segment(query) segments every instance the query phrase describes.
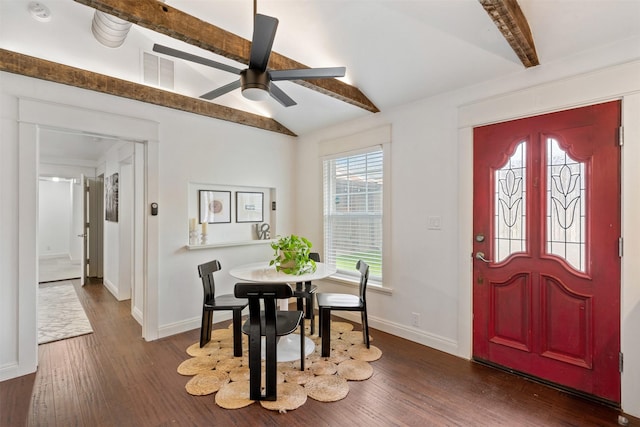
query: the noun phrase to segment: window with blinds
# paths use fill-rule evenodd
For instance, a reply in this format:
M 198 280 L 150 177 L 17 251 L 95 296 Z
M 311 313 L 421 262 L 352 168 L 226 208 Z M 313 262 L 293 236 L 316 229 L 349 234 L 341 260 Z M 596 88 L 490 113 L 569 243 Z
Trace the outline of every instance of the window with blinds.
M 381 147 L 376 147 L 374 151 L 323 160 L 324 226 L 324 243 L 325 251 L 324 262 L 336 267 L 340 275 L 359 277 L 355 265 L 360 258 L 370 266 L 369 281 L 382 283 L 383 213 L 383 152 Z

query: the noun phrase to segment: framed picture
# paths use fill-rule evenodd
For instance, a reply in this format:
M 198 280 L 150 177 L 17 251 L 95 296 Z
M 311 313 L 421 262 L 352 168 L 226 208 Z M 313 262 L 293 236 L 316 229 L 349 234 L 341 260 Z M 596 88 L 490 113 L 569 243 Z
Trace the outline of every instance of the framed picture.
M 106 177 L 104 185 L 105 187 L 105 220 L 112 222 L 118 222 L 118 173 L 115 173 L 110 176 Z
M 221 191 L 199 190 L 199 223 L 231 223 L 231 191 Z
M 263 204 L 264 194 L 261 192 L 236 192 L 236 222 L 240 223 L 245 222 L 263 222 Z

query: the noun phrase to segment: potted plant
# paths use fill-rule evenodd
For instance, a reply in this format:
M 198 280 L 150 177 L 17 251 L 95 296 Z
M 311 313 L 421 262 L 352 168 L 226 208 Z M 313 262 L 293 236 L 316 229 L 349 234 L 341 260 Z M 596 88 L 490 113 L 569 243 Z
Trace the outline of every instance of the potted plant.
M 292 234 L 293 235 L 279 237 L 276 241 L 272 242 L 271 246 L 274 251 L 274 258 L 270 261 L 270 265 L 275 265 L 277 271 L 282 271 L 287 274 L 299 275 L 307 273 L 315 272 L 316 268 L 315 261 L 309 258 L 309 255 L 312 244 L 308 239 Z

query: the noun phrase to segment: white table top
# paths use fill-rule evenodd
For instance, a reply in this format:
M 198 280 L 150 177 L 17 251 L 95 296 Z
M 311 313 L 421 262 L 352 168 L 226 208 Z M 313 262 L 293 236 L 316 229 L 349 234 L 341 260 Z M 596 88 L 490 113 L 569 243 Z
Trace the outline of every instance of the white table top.
M 237 279 L 250 282 L 269 283 L 289 283 L 311 281 L 323 279 L 336 273 L 336 268 L 327 265 L 316 261 L 316 272 L 299 275 L 287 274 L 281 271 L 276 271 L 275 266 L 269 266 L 269 261 L 249 264 L 241 265 L 230 270 L 229 274 Z
M 275 266 L 269 266 L 269 261 L 265 262 L 254 263 L 237 266 L 228 271 L 230 275 L 240 280 L 248 282 L 269 283 L 292 283 L 319 280 L 336 273 L 336 269 L 323 263 L 316 262 L 316 272 L 299 275 L 288 274 L 276 271 Z M 277 346 L 278 361 L 288 361 L 299 360 L 300 356 L 300 351 L 299 338 L 295 333 L 279 338 Z M 315 349 L 315 343 L 309 337 L 305 337 L 305 352 L 308 357 Z M 286 310 L 288 305 L 287 300 L 282 300 L 282 305 L 281 309 Z M 295 339 L 291 336 L 296 335 Z

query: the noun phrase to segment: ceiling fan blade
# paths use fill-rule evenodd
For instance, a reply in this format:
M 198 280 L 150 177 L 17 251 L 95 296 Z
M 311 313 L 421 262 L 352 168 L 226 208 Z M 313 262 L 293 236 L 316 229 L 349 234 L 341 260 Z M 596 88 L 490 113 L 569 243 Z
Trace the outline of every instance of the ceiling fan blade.
M 153 51 L 186 60 L 215 68 L 221 70 L 229 72 L 236 74 L 240 74 L 242 70 L 228 65 L 195 55 L 178 50 L 165 46 L 157 44 L 154 44 Z
M 240 79 L 235 81 L 228 84 L 213 90 L 200 96 L 200 98 L 211 100 L 227 93 L 235 89 L 239 88 L 241 85 Z
M 250 53 L 249 68 L 258 70 L 265 71 L 267 67 L 278 24 L 278 20 L 275 18 L 260 14 L 256 14 L 254 21 L 254 29 Z
M 270 85 L 270 95 L 282 105 L 287 108 L 298 104 L 283 91 L 279 87 L 272 83 Z
M 346 67 L 330 67 L 328 68 L 316 68 L 302 69 L 280 70 L 272 70 L 268 72 L 272 81 L 293 80 L 316 79 L 324 78 L 343 77 L 346 72 Z

